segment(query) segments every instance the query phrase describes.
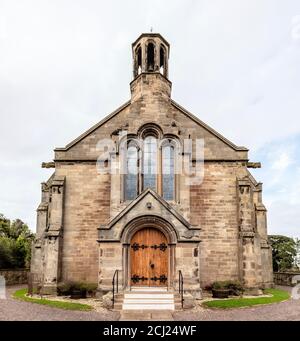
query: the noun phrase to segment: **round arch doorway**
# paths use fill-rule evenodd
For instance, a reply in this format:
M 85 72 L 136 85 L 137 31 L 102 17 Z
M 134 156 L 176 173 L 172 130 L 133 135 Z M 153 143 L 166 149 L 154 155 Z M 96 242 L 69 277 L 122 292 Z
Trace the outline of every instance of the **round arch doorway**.
M 169 256 L 170 252 L 168 242 L 166 237 L 160 230 L 150 227 L 146 227 L 137 231 L 133 236 L 130 243 L 130 286 L 145 286 L 149 287 L 166 286 L 168 285 L 169 277 L 168 271 L 169 265 Z

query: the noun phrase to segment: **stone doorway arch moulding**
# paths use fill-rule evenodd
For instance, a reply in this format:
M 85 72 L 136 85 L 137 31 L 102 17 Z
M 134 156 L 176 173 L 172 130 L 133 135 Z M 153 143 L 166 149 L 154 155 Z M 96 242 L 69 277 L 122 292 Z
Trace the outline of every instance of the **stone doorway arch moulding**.
M 182 215 L 182 214 L 175 210 L 174 207 L 167 202 L 156 193 L 149 188 L 142 193 L 123 210 L 116 215 L 108 224 L 100 225 L 98 229 L 98 242 L 121 242 L 125 228 L 131 222 L 138 218 L 149 216 L 153 217 L 156 216 L 158 220 L 157 221 L 159 228 L 164 227 L 170 234 L 174 238 L 171 240 L 178 242 L 200 242 L 200 226 L 192 226 Z M 158 219 L 162 219 L 166 223 L 161 223 Z
M 123 230 L 121 236 L 121 240 L 122 244 L 126 244 L 130 243 L 131 239 L 136 232 L 146 227 L 150 227 L 155 228 L 161 231 L 165 235 L 167 239 L 169 244 L 176 244 L 178 239 L 177 233 L 171 223 L 168 222 L 164 219 L 158 216 L 154 215 L 144 215 L 135 218 L 126 225 Z

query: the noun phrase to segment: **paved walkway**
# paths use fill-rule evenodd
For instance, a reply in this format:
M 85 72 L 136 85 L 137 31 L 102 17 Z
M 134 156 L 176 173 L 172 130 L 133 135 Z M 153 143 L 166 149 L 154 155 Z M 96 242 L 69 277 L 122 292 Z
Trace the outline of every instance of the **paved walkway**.
M 79 320 L 86 321 L 107 321 L 118 320 L 121 315 L 117 312 L 113 312 L 106 310 L 102 314 L 94 311 L 87 312 L 81 311 L 77 311 L 65 310 L 22 301 L 17 300 L 12 298 L 11 294 L 21 287 L 14 286 L 16 287 L 9 287 L 7 291 L 7 299 L 0 299 L 0 321 L 15 321 L 19 320 L 30 321 L 58 321 L 62 320 L 65 321 L 75 321 Z
M 152 311 L 148 310 L 129 310 L 125 311 L 121 311 L 120 319 L 118 320 L 123 321 L 173 321 L 173 313 L 175 312 L 169 311 L 162 311 L 156 310 Z
M 290 300 L 269 305 L 264 305 L 253 307 L 226 310 L 214 309 L 210 309 L 199 307 L 196 309 L 179 312 L 175 312 L 173 315 L 174 320 L 182 321 L 186 320 L 201 321 L 224 321 L 228 320 L 237 321 L 282 321 L 280 320 L 300 321 L 300 299 L 298 300 L 290 299 Z M 278 287 L 288 291 L 292 291 L 290 287 Z
M 91 320 L 98 321 L 131 320 L 162 320 L 166 321 L 175 320 L 179 321 L 190 320 L 196 321 L 211 320 L 295 320 L 300 321 L 300 300 L 290 300 L 276 304 L 237 309 L 223 310 L 208 309 L 198 306 L 196 309 L 176 312 L 162 311 L 124 311 L 120 313 L 116 312 L 106 311 L 100 313 L 94 311 L 88 312 L 64 310 L 16 300 L 9 297 L 5 300 L 0 300 L 0 320 L 28 320 L 35 321 L 58 320 Z M 9 296 L 19 287 L 9 287 L 7 296 Z M 284 288 L 289 290 L 291 288 Z

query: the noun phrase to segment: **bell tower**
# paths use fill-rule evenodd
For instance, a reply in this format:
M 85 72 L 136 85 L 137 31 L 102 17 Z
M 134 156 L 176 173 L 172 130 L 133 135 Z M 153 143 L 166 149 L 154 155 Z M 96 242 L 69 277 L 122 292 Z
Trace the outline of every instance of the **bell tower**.
M 168 79 L 168 65 L 170 46 L 168 42 L 158 33 L 144 33 L 132 44 L 133 66 L 133 80 L 131 84 L 132 101 L 142 97 L 144 98 L 148 96 L 156 97 L 159 93 L 161 96 L 170 98 L 171 90 L 171 83 Z
M 164 77 L 168 78 L 168 65 L 169 51 L 170 47 L 168 42 L 158 33 L 144 33 L 132 44 L 133 62 L 133 77 L 136 78 L 140 74 L 145 72 L 148 73 L 161 73 Z

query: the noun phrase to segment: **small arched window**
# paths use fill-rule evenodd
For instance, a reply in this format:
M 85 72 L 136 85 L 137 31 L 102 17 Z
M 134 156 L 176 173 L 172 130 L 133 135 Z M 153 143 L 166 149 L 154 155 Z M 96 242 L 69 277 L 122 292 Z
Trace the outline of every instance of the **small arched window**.
M 143 164 L 143 189 L 149 188 L 155 191 L 156 191 L 157 185 L 156 187 L 157 169 L 157 139 L 153 136 L 147 136 L 144 140 Z
M 167 200 L 174 200 L 175 198 L 175 153 L 174 146 L 170 144 L 169 144 L 162 146 L 162 194 L 164 199 Z
M 154 44 L 150 42 L 147 47 L 147 71 L 154 71 L 154 67 L 155 63 L 154 57 L 155 53 Z
M 126 159 L 126 173 L 124 177 L 124 194 L 125 200 L 133 200 L 137 197 L 138 193 L 138 149 L 136 145 L 132 144 L 129 143 L 127 148 Z

